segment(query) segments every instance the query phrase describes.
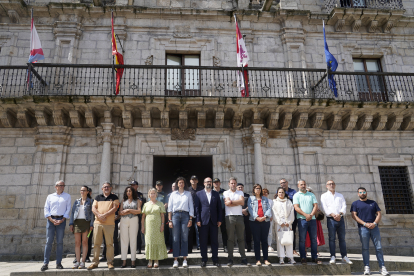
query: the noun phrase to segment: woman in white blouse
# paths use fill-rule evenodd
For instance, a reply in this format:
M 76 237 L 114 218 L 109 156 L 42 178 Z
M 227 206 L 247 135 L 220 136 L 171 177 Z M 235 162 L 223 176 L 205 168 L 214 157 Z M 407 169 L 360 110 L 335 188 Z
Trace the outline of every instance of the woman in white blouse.
M 273 205 L 272 209 L 274 221 L 273 230 L 278 236 L 281 231 L 291 230 L 294 219 L 294 208 L 292 203 L 287 197 L 283 188 L 279 187 L 277 190 L 277 198 L 273 200 Z M 284 264 L 285 252 L 286 249 L 286 254 L 289 259 L 289 264 L 295 264 L 293 256 L 293 245 L 282 246 L 279 241 L 279 239 L 276 239 L 278 255 L 280 264 Z

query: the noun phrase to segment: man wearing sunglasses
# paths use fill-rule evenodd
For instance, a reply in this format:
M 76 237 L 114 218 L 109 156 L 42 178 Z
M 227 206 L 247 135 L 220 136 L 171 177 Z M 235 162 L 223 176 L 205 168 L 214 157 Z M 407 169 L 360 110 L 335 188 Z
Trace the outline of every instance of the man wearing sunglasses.
M 384 264 L 383 252 L 381 245 L 381 238 L 379 229 L 378 224 L 381 219 L 381 210 L 376 202 L 367 198 L 367 192 L 365 188 L 361 187 L 357 189 L 358 191 L 359 200 L 352 203 L 350 211 L 352 213 L 352 217 L 358 224 L 358 228 L 361 244 L 362 242 L 362 253 L 364 265 L 364 275 L 370 275 L 369 258 L 369 243 L 370 239 L 372 240 L 376 250 L 376 255 L 381 274 L 385 276 L 389 274 Z

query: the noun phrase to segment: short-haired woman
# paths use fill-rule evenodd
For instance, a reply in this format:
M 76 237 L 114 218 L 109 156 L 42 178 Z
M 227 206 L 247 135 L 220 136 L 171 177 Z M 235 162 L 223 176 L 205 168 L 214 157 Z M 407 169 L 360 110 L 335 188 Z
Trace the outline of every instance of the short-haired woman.
M 256 265 L 261 267 L 260 254 L 260 243 L 262 250 L 264 263 L 269 266 L 272 264 L 268 261 L 268 236 L 270 225 L 270 220 L 272 216 L 270 205 L 267 198 L 263 194 L 262 188 L 260 184 L 255 184 L 253 187 L 253 196 L 250 196 L 248 200 L 248 206 L 250 225 L 253 235 L 255 256 L 256 260 Z
M 187 261 L 188 251 L 188 236 L 189 228 L 192 224 L 192 218 L 194 215 L 194 209 L 192 196 L 190 192 L 186 190 L 186 180 L 182 177 L 178 177 L 176 181 L 178 190 L 172 192 L 169 199 L 168 206 L 169 228 L 173 228 L 173 254 L 174 260 L 173 267 L 176 268 L 178 267 L 178 257 L 183 255 L 183 267 L 188 267 Z
M 292 225 L 294 221 L 294 207 L 292 203 L 288 198 L 283 188 L 279 187 L 276 194 L 278 196 L 273 201 L 273 205 L 272 209 L 274 220 L 274 232 L 278 234 L 284 231 L 292 229 Z M 279 259 L 280 264 L 284 264 L 285 252 L 288 258 L 290 264 L 295 264 L 293 256 L 293 245 L 288 245 L 282 246 L 277 238 L 276 240 Z
M 74 233 L 75 237 L 75 248 L 76 262 L 73 266 L 73 269 L 81 269 L 85 268 L 85 261 L 87 256 L 88 248 L 88 232 L 93 229 L 94 217 L 92 210 L 92 200 L 89 194 L 88 186 L 82 186 L 80 190 L 81 197 L 74 202 L 72 209 L 70 220 L 70 230 Z M 80 257 L 81 253 L 80 251 L 81 243 L 83 248 L 82 257 L 82 261 L 80 261 Z
M 142 202 L 138 199 L 138 195 L 135 189 L 134 189 L 129 186 L 124 190 L 123 202 L 120 207 L 119 213 L 121 217 L 120 226 L 121 252 L 121 258 L 123 262 L 121 267 L 124 268 L 126 267 L 126 261 L 128 250 L 128 246 L 130 246 L 131 258 L 131 268 L 135 268 L 136 253 L 138 226 L 139 221 L 138 216 L 141 212 L 141 206 Z
M 142 221 L 141 223 L 142 227 L 141 231 L 145 236 L 145 251 L 146 259 L 150 261 L 146 267 L 151 268 L 153 265 L 154 260 L 154 269 L 159 267 L 158 260 L 162 260 L 168 258 L 164 237 L 164 228 L 165 210 L 164 203 L 157 200 L 158 194 L 156 188 L 151 188 L 148 192 L 149 201 L 145 203 L 142 212 Z

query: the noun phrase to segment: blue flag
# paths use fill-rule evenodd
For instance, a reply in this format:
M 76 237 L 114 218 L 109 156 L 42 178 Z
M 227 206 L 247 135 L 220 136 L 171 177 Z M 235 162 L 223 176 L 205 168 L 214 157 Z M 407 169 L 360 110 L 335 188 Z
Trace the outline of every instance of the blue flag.
M 325 55 L 327 66 L 327 67 L 330 71 L 335 72 L 338 66 L 338 63 L 334 56 L 329 52 L 329 49 L 326 40 L 325 29 L 324 20 L 323 22 L 323 29 L 324 39 Z M 328 82 L 331 89 L 334 93 L 335 97 L 337 97 L 337 90 L 336 83 L 334 77 L 334 75 L 330 74 L 328 74 Z

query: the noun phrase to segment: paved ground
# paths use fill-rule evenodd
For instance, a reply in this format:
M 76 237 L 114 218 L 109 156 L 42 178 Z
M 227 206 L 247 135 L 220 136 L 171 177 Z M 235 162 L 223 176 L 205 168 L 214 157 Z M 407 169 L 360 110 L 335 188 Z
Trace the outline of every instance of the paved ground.
M 39 272 L 43 262 L 37 261 L 29 261 L 27 262 L 0 262 L 0 275 L 9 275 L 13 272 Z M 385 262 L 408 263 L 414 263 L 414 257 L 400 256 L 384 256 Z M 69 270 L 72 266 L 73 257 L 67 257 L 62 262 L 63 267 Z M 414 271 L 390 271 L 390 275 L 410 275 L 414 276 Z M 356 262 L 362 262 L 362 256 L 357 254 L 348 254 L 349 258 Z M 199 259 L 200 257 L 199 253 L 196 251 L 192 254 L 190 254 L 189 258 L 194 259 Z M 325 259 L 329 258 L 329 253 L 321 253 L 321 258 Z M 54 261 L 49 264 L 50 270 L 55 270 L 55 263 Z M 227 253 L 219 253 L 219 257 L 223 258 L 227 257 Z M 371 261 L 376 262 L 376 258 L 374 254 L 370 256 Z M 360 272 L 353 272 L 352 275 L 362 275 L 362 271 Z M 142 259 L 146 257 L 142 254 L 137 256 L 138 259 Z M 251 252 L 247 253 L 249 257 L 253 257 L 255 253 Z M 380 275 L 378 271 L 372 271 L 372 275 Z M 277 256 L 277 253 L 268 252 L 270 256 Z M 100 264 L 101 269 L 105 269 L 105 264 Z M 198 265 L 193 265 L 198 267 Z M 235 254 L 235 256 L 239 254 Z

